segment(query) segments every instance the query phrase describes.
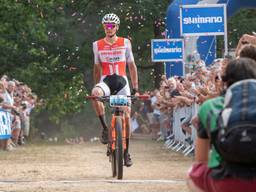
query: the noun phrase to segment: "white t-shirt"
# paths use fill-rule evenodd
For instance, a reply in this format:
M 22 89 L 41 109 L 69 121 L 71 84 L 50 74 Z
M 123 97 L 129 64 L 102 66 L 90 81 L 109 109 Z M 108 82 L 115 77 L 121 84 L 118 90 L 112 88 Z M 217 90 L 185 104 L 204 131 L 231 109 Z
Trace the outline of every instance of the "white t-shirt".
M 156 96 L 152 96 L 154 97 L 151 97 L 151 105 L 154 105 L 155 104 L 157 100 Z M 160 110 L 154 108 L 153 113 L 154 114 L 160 115 Z
M 4 91 L 6 92 L 2 95 L 4 100 L 3 103 L 10 104 L 8 105 L 13 105 L 14 103 L 14 101 L 12 93 L 10 94 L 8 91 Z M 11 112 L 11 109 L 3 109 L 6 111 Z

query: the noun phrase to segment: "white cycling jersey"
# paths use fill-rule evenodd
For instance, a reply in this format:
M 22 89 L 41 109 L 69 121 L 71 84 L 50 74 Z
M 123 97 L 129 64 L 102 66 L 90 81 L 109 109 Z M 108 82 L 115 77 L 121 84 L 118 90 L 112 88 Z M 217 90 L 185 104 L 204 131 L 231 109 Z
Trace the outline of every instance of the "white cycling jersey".
M 119 95 L 130 95 L 130 89 L 127 77 L 126 76 L 126 64 L 134 62 L 134 59 L 131 46 L 130 40 L 122 37 L 117 37 L 116 43 L 110 44 L 104 39 L 101 39 L 93 43 L 94 59 L 94 64 L 101 64 L 102 72 L 100 82 L 95 87 L 100 87 L 103 91 L 105 96 L 112 95 L 110 94 Z
M 94 59 L 94 63 L 97 64 L 101 64 L 102 68 L 102 76 L 104 76 L 116 74 L 122 76 L 126 76 L 126 64 L 129 63 L 134 62 L 134 59 L 131 46 L 130 40 L 125 38 L 119 37 L 117 37 L 117 41 L 113 44 L 109 44 L 105 39 L 101 39 L 93 43 Z

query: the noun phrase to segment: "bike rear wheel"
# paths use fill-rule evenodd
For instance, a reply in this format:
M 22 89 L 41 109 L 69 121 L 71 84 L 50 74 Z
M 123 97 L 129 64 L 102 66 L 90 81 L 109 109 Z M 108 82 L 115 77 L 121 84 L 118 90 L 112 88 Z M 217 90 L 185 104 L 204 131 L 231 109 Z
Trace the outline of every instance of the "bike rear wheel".
M 116 163 L 117 179 L 122 179 L 123 177 L 123 149 L 122 132 L 122 121 L 121 117 L 116 117 L 115 125 L 116 133 L 116 146 L 115 151 Z

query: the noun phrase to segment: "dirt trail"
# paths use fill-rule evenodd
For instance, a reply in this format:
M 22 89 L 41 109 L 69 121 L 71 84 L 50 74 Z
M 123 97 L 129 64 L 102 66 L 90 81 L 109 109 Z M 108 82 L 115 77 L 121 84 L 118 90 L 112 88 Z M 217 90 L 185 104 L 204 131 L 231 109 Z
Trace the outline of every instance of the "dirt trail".
M 106 147 L 98 143 L 92 143 L 88 142 L 81 145 L 51 145 L 47 144 L 41 145 L 28 145 L 25 147 L 21 147 L 11 152 L 0 152 L 0 164 L 1 168 L 0 183 L 0 191 L 31 192 L 61 192 L 65 191 L 72 192 L 79 192 L 83 191 L 90 192 L 126 192 L 137 191 L 142 192 L 147 191 L 158 192 L 156 191 L 167 192 L 188 191 L 185 182 L 185 176 L 188 169 L 191 164 L 192 159 L 188 157 L 184 157 L 179 153 L 171 152 L 163 149 L 163 143 L 157 143 L 148 139 L 135 137 L 131 143 L 131 152 L 134 164 L 131 168 L 124 168 L 124 178 L 121 182 L 111 177 L 111 168 L 105 153 Z

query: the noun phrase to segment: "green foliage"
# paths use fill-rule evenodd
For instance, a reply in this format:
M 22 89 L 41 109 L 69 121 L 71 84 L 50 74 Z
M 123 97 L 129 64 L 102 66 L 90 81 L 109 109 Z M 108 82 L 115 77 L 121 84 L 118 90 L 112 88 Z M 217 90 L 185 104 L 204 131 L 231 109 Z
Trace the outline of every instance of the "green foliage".
M 155 0 L 129 0 L 125 1 L 115 0 L 82 0 L 78 1 L 74 0 L 2 0 L 0 6 L 0 62 L 1 66 L 0 70 L 0 74 L 6 74 L 28 84 L 37 95 L 44 100 L 44 104 L 41 110 L 47 110 L 51 115 L 51 119 L 58 123 L 64 117 L 69 114 L 75 114 L 84 108 L 84 106 L 91 107 L 84 102 L 84 95 L 89 92 L 93 85 L 92 76 L 93 63 L 92 42 L 105 36 L 101 23 L 101 19 L 104 14 L 111 12 L 116 13 L 120 17 L 121 21 L 120 29 L 118 35 L 131 38 L 136 64 L 139 66 L 140 90 L 153 89 L 154 72 L 151 67 L 147 67 L 152 65 L 150 53 L 150 41 L 157 36 L 161 39 L 161 33 L 156 34 L 155 30 L 164 31 L 165 23 L 165 13 L 170 1 L 168 0 L 161 1 Z M 230 47 L 234 47 L 240 37 L 244 33 L 249 33 L 256 29 L 255 10 L 244 10 L 235 15 L 228 23 Z M 220 43 L 218 47 L 224 47 Z
M 239 40 L 243 34 L 252 34 L 253 31 L 256 31 L 256 20 L 255 22 L 256 13 L 255 9 L 242 9 L 233 16 L 228 20 L 228 36 L 229 48 L 234 49 L 235 49 L 237 44 Z M 221 36 L 222 37 L 218 37 L 218 45 L 217 49 L 218 51 L 218 55 L 221 56 L 223 52 L 224 43 L 223 41 L 223 37 Z
M 254 9 L 243 9 L 236 14 L 229 20 L 228 25 L 230 47 L 235 47 L 237 44 L 242 35 L 248 33 L 246 34 L 251 34 L 252 32 L 256 30 L 256 24 L 255 20 L 256 16 L 256 10 Z
M 92 42 L 104 36 L 101 24 L 101 19 L 103 15 L 110 12 L 114 12 L 120 16 L 121 20 L 119 35 L 127 37 L 131 39 L 134 53 L 137 64 L 141 66 L 146 66 L 150 64 L 150 41 L 154 36 L 153 28 L 156 18 L 163 18 L 169 1 L 162 1 L 160 4 L 158 1 L 146 0 L 111 1 L 89 0 L 76 1 L 60 0 L 2 0 L 0 7 L 0 47 L 1 51 L 0 60 L 1 65 L 0 74 L 7 74 L 20 80 L 28 84 L 39 97 L 43 99 L 45 104 L 43 109 L 49 111 L 53 114 L 52 119 L 57 122 L 67 114 L 79 111 L 83 102 L 86 91 L 84 84 L 88 90 L 92 87 L 92 71 L 93 65 Z M 150 68 L 145 74 L 145 79 L 150 79 Z M 150 85 L 141 78 L 141 82 L 149 89 Z
M 42 1 L 38 0 L 34 1 L 9 1 L 5 0 L 0 6 L 1 19 L 0 24 L 0 33 L 1 51 L 0 60 L 1 66 L 0 73 L 9 75 L 27 83 L 45 102 L 45 109 L 54 113 L 52 117 L 56 122 L 65 114 L 79 111 L 83 102 L 85 93 L 83 78 L 84 63 L 80 58 L 80 49 L 82 36 L 78 30 L 74 30 L 74 20 L 69 14 L 68 3 L 65 1 Z

